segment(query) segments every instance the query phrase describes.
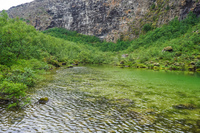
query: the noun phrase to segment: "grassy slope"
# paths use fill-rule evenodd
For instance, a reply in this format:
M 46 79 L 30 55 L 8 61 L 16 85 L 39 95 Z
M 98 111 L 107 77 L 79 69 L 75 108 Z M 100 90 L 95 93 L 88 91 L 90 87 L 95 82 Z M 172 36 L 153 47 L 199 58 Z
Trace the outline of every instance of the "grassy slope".
M 132 45 L 130 46 L 126 52 L 131 52 L 130 57 L 129 59 L 134 60 L 136 64 L 132 64 L 138 67 L 147 67 L 157 69 L 164 68 L 162 69 L 183 70 L 199 70 L 200 66 L 200 60 L 199 62 L 200 54 L 200 43 L 199 32 L 200 26 L 199 19 L 195 17 L 195 16 L 191 14 L 188 18 L 180 22 L 176 19 L 172 21 L 167 25 L 165 25 L 152 31 L 150 31 L 136 40 L 134 40 Z M 162 51 L 166 46 L 171 46 L 174 50 L 171 52 L 166 51 Z M 130 62 L 131 61 L 125 60 L 128 61 L 126 62 L 131 64 Z M 134 59 L 131 58 L 133 57 Z

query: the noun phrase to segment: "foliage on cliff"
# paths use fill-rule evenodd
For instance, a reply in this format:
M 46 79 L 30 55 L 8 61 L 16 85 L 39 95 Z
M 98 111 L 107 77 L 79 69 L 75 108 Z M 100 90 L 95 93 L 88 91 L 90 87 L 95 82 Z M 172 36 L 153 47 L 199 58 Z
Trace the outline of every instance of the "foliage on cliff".
M 94 36 L 91 36 L 80 34 L 75 31 L 70 31 L 63 28 L 51 28 L 53 29 L 49 29 L 42 32 L 44 33 L 58 38 L 61 38 L 70 41 L 83 44 L 86 45 L 96 47 L 100 50 L 105 52 L 106 51 L 112 51 L 112 52 L 124 50 L 128 48 L 130 46 L 131 42 L 129 41 L 124 41 L 118 40 L 117 43 L 111 42 L 102 41 L 98 38 Z

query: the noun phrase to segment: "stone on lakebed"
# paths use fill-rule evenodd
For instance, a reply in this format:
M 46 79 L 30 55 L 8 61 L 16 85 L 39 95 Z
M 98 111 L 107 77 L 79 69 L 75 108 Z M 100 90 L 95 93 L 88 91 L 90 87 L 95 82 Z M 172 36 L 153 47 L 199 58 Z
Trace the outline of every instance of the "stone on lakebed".
M 41 98 L 37 101 L 41 104 L 46 104 L 49 100 L 49 98 L 47 97 L 43 97 L 45 98 Z

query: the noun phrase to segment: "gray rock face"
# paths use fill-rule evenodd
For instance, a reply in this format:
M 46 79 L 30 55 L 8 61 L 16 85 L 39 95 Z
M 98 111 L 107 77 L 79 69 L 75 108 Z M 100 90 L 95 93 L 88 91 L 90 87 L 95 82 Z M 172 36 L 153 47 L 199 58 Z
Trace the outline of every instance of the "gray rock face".
M 150 9 L 153 4 L 158 5 L 160 0 L 35 0 L 35 1 L 14 7 L 13 7 L 7 11 L 10 17 L 17 17 L 29 20 L 32 25 L 39 30 L 43 30 L 54 27 L 62 27 L 71 30 L 76 31 L 83 34 L 90 35 L 94 35 L 99 37 L 108 41 L 116 41 L 120 38 L 121 34 L 126 34 L 128 37 L 133 36 L 134 38 L 134 34 L 132 29 L 133 25 L 141 30 L 141 18 L 148 22 L 148 17 L 156 15 L 145 15 L 150 12 Z M 170 20 L 176 16 L 180 15 L 183 18 L 193 6 L 194 2 L 191 0 L 181 0 L 178 2 L 175 0 L 169 0 L 168 4 L 172 3 L 172 6 L 177 6 L 178 8 L 169 10 L 168 15 L 164 14 L 159 20 L 158 18 L 158 25 L 168 22 L 164 20 Z M 200 8 L 197 8 L 193 11 L 199 13 Z M 180 6 L 183 1 L 184 1 L 186 5 Z
M 106 40 L 111 41 L 116 41 L 120 37 L 120 33 L 127 32 L 129 29 L 129 23 L 133 21 L 136 16 L 144 14 L 151 4 L 153 0 L 145 1 L 147 0 L 35 0 L 33 2 L 17 6 L 12 8 L 8 10 L 9 17 L 17 17 L 26 19 L 30 21 L 35 28 L 39 30 L 43 30 L 54 27 L 61 27 L 65 28 L 69 30 L 77 31 L 80 33 L 88 35 L 94 35 Z M 143 10 L 138 14 L 138 10 Z

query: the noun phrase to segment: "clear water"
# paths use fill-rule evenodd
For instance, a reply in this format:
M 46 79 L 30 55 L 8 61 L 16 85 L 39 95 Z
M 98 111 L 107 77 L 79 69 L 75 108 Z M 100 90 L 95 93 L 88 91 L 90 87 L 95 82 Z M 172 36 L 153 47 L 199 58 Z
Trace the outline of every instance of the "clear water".
M 197 74 L 186 74 L 182 72 L 163 72 L 134 69 L 122 69 L 114 67 L 94 66 L 90 66 L 86 67 L 76 67 L 71 69 L 63 68 L 57 70 L 46 76 L 49 79 L 31 90 L 30 95 L 32 98 L 32 104 L 20 111 L 7 111 L 4 107 L 0 106 L 0 132 L 68 132 L 100 132 L 128 132 L 126 133 L 135 132 L 200 132 L 200 76 Z M 195 109 L 176 109 L 172 106 L 180 104 L 190 104 L 195 105 Z M 51 100 L 47 104 L 43 105 L 34 103 L 41 97 L 47 97 Z

